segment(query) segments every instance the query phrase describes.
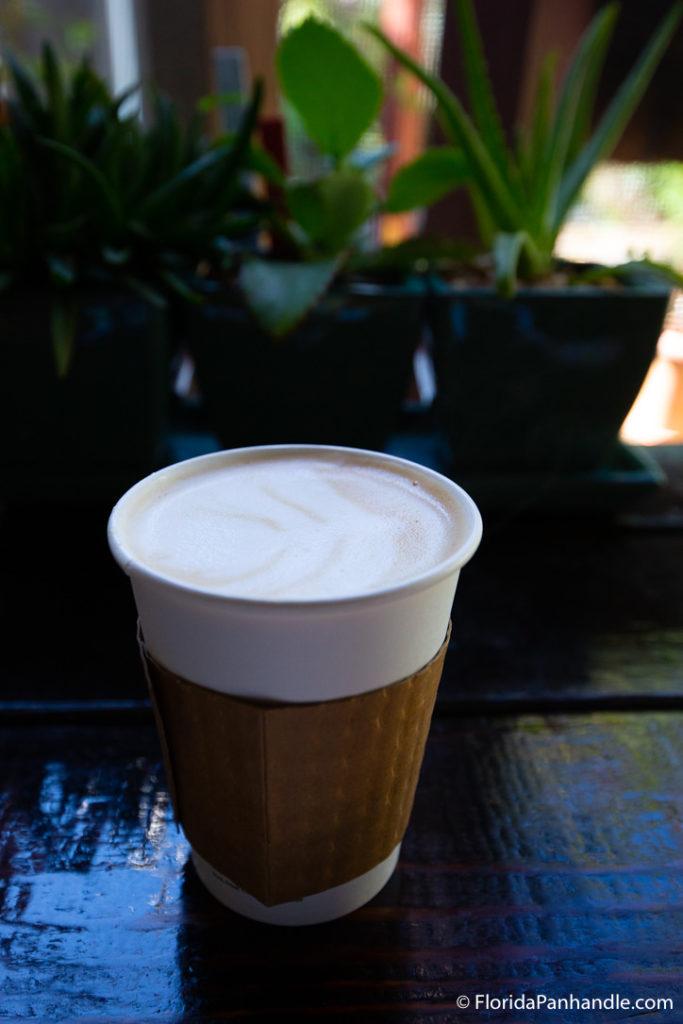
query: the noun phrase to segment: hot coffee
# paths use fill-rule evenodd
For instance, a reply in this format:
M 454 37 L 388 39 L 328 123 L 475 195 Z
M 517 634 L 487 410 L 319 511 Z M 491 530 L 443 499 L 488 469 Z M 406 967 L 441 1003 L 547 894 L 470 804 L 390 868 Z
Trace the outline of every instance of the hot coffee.
M 118 534 L 135 559 L 177 582 L 229 597 L 283 600 L 328 600 L 366 594 L 415 579 L 449 559 L 462 540 L 465 530 L 439 481 L 420 479 L 413 469 L 335 450 L 298 452 L 274 449 L 206 464 L 193 463 L 158 474 L 152 485 L 145 487 L 118 526 Z

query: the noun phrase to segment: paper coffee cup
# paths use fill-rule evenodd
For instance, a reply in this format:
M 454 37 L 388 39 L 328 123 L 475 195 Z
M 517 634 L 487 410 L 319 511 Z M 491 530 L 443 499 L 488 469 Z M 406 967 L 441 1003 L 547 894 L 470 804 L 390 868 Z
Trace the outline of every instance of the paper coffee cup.
M 481 536 L 481 519 L 473 502 L 457 484 L 422 466 L 379 453 L 323 446 L 285 445 L 218 452 L 166 468 L 140 481 L 118 501 L 110 518 L 108 535 L 112 552 L 132 580 L 167 767 L 176 796 L 176 812 L 188 834 L 200 879 L 218 898 L 241 914 L 271 923 L 312 923 L 348 913 L 375 895 L 391 875 L 399 855 L 401 822 L 407 821 L 445 649 L 444 645 L 459 572 L 475 551 Z M 267 535 L 253 544 L 260 574 L 271 549 L 288 572 L 303 565 L 302 580 L 289 595 L 287 579 L 276 579 L 275 593 L 243 592 L 240 581 L 259 522 L 266 523 Z M 221 557 L 234 544 L 239 563 L 228 583 L 172 565 L 177 547 L 195 545 Z M 363 861 L 364 821 L 376 818 L 394 783 L 382 779 L 384 764 L 401 780 L 402 808 L 388 812 L 386 833 L 372 847 L 373 863 Z M 349 538 L 319 560 L 333 580 L 306 590 L 326 538 L 327 524 L 347 530 Z M 221 514 L 206 511 L 209 482 L 230 479 Z M 191 793 L 212 791 L 211 779 L 222 775 L 201 812 L 210 822 L 199 820 Z M 254 521 L 235 496 L 246 478 L 245 502 L 258 498 Z M 177 501 L 183 526 L 160 540 Z M 241 528 L 250 519 L 244 536 L 229 526 L 222 541 L 223 512 Z M 387 495 L 399 505 L 390 509 L 386 526 L 378 520 Z M 401 564 L 410 542 L 414 541 L 416 564 Z M 322 466 L 322 481 L 307 482 L 310 466 Z M 245 872 L 248 883 L 224 870 L 225 864 Z M 325 790 L 316 792 L 318 756 Z M 363 819 L 350 796 L 367 802 Z M 246 835 L 258 854 L 239 844 Z M 313 889 L 307 891 L 306 871 L 310 865 Z M 274 510 L 283 510 L 284 522 L 274 522 Z M 368 720 L 376 723 L 376 734 L 366 732 Z M 229 756 L 220 754 L 229 733 Z M 394 721 L 406 730 L 398 740 Z M 218 847 L 235 845 L 230 855 Z M 305 808 L 296 793 L 306 792 Z

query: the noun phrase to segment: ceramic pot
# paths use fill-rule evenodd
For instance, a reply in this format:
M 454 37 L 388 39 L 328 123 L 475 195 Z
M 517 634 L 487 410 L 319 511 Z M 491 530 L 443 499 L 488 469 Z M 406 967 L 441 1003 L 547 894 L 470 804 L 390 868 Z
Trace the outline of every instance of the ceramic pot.
M 204 303 L 190 312 L 189 341 L 209 422 L 224 447 L 279 443 L 317 443 L 381 449 L 395 424 L 411 378 L 413 353 L 420 339 L 422 320 L 422 295 L 417 289 L 359 284 L 331 291 L 296 329 L 280 340 L 270 337 L 255 322 L 236 288 L 207 285 Z

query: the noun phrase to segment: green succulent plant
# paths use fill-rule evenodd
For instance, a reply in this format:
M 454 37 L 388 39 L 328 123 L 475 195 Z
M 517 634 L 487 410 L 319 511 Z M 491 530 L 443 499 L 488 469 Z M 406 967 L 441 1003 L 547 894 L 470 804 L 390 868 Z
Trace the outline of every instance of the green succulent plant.
M 392 211 L 429 205 L 457 187 L 468 188 L 477 219 L 482 244 L 492 253 L 499 292 L 511 294 L 518 279 L 534 280 L 548 273 L 554 265 L 554 248 L 559 233 L 590 172 L 598 162 L 609 157 L 648 86 L 683 14 L 680 1 L 672 6 L 594 128 L 593 123 L 597 88 L 619 6 L 610 2 L 592 20 L 577 47 L 556 100 L 553 96 L 554 55 L 548 55 L 540 70 L 529 127 L 519 127 L 513 144 L 509 144 L 503 131 L 490 79 L 472 0 L 455 0 L 470 112 L 438 76 L 427 71 L 372 24 L 366 27 L 432 93 L 447 144 L 424 152 L 395 176 L 388 194 L 386 208 Z
M 282 336 L 300 321 L 348 263 L 358 246 L 359 232 L 379 210 L 382 203 L 373 178 L 376 166 L 389 152 L 387 146 L 368 153 L 359 151 L 359 144 L 379 113 L 384 91 L 379 76 L 350 42 L 331 25 L 310 17 L 284 36 L 277 49 L 276 70 L 283 94 L 294 109 L 319 154 L 325 170 L 307 179 L 283 175 L 273 180 L 283 194 L 280 207 L 273 210 L 269 222 L 271 234 L 278 240 L 277 253 L 284 251 L 284 258 L 254 257 L 243 264 L 239 278 L 246 300 L 259 322 L 271 335 Z
M 236 136 L 208 142 L 201 133 L 199 119 L 185 127 L 173 103 L 157 95 L 149 127 L 141 124 L 136 116 L 122 116 L 121 107 L 128 93 L 113 98 L 106 85 L 83 60 L 72 72 L 63 72 L 50 45 L 44 45 L 37 77 L 16 60 L 9 61 L 14 94 L 0 129 L 0 289 L 19 286 L 46 287 L 49 298 L 55 366 L 61 377 L 69 370 L 76 332 L 78 287 L 89 282 L 116 282 L 141 292 L 152 302 L 163 304 L 170 291 L 193 297 L 185 282 L 198 261 L 227 246 L 253 223 L 258 203 L 243 182 L 254 159 L 252 137 L 261 101 L 261 84 L 257 82 Z

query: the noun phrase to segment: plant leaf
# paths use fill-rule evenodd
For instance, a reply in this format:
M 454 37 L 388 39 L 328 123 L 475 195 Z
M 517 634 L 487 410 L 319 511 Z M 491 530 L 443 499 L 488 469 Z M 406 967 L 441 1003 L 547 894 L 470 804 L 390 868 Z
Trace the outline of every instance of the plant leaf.
M 245 164 L 248 169 L 261 175 L 269 183 L 281 187 L 284 182 L 284 175 L 282 170 L 274 158 L 264 149 L 260 145 L 252 144 L 249 148 L 245 156 Z
M 248 306 L 259 323 L 266 332 L 276 337 L 281 337 L 295 326 L 312 308 L 331 283 L 340 265 L 339 259 L 335 258 L 308 263 L 291 263 L 254 259 L 244 264 L 240 271 L 239 282 Z
M 45 114 L 39 94 L 30 76 L 19 62 L 10 54 L 7 58 L 14 86 L 20 101 L 20 109 L 24 116 L 30 123 L 34 132 L 39 133 L 44 131 L 46 127 L 45 120 Z
M 48 268 L 50 280 L 55 284 L 59 286 L 68 286 L 74 284 L 77 276 L 76 270 L 72 259 L 68 257 L 60 256 L 51 253 L 47 253 L 45 258 Z
M 162 310 L 166 309 L 167 305 L 166 299 L 159 291 L 137 277 L 133 275 L 122 275 L 121 280 L 125 285 L 155 308 Z
M 109 107 L 109 113 L 111 117 L 118 117 L 123 106 L 132 96 L 142 88 L 142 83 L 136 81 L 115 95 Z
M 596 164 L 610 155 L 648 86 L 660 60 L 671 39 L 683 13 L 683 3 L 674 4 L 655 32 L 636 64 L 616 94 L 591 138 L 581 150 L 569 168 L 560 187 L 554 223 L 554 227 L 559 229 L 570 207 L 577 197 L 587 177 Z
M 378 115 L 382 97 L 382 84 L 378 75 L 351 44 L 332 27 L 313 18 L 309 18 L 284 36 L 276 54 L 276 68 L 283 93 L 299 114 L 307 132 L 321 151 L 338 161 L 352 151 Z
M 469 98 L 475 123 L 488 152 L 499 171 L 512 189 L 519 180 L 519 173 L 512 155 L 507 147 L 489 74 L 481 37 L 476 20 L 471 0 L 456 0 L 456 9 L 458 25 L 461 37 L 461 45 Z
M 57 291 L 52 293 L 50 312 L 51 337 L 54 361 L 58 378 L 65 379 L 73 359 L 78 322 L 78 304 L 74 292 L 70 289 L 63 291 Z
M 111 246 L 104 246 L 101 251 L 103 262 L 110 266 L 119 267 L 125 265 L 129 260 L 131 256 L 131 250 L 128 248 L 115 248 Z
M 39 137 L 38 141 L 40 145 L 61 155 L 81 168 L 91 181 L 95 184 L 109 214 L 116 223 L 120 225 L 123 221 L 123 215 L 118 196 L 98 167 L 90 160 L 71 147 L 56 140 L 44 137 Z
M 624 279 L 634 281 L 639 277 L 648 282 L 656 281 L 673 288 L 683 289 L 683 274 L 671 266 L 645 258 L 632 260 L 622 264 L 610 266 L 601 265 L 596 267 L 591 266 L 580 270 L 573 276 L 572 281 L 580 283 L 602 283 L 608 279 Z
M 48 96 L 48 108 L 51 112 L 53 120 L 52 131 L 58 139 L 64 137 L 66 128 L 66 107 L 63 83 L 59 67 L 52 46 L 46 42 L 42 49 L 42 72 Z
M 493 255 L 496 274 L 496 282 L 498 293 L 508 297 L 514 294 L 516 283 L 519 263 L 523 250 L 529 239 L 527 233 L 522 231 L 513 234 L 507 233 L 499 233 L 495 236 L 493 244 Z
M 369 217 L 376 205 L 374 190 L 361 173 L 349 168 L 333 172 L 314 182 L 290 182 L 284 190 L 290 213 L 314 244 L 327 254 L 337 253 L 346 247 L 354 233 Z
M 222 165 L 231 152 L 232 146 L 228 143 L 203 154 L 146 197 L 139 205 L 137 212 L 137 216 L 149 216 L 171 203 L 190 185 L 195 183 L 199 179 L 210 169 Z
M 178 275 L 167 269 L 161 269 L 159 272 L 159 277 L 167 286 L 171 292 L 191 304 L 198 304 L 202 301 L 200 295 L 194 290 Z
M 557 62 L 557 53 L 551 52 L 545 56 L 540 68 L 534 96 L 534 105 L 531 114 L 530 130 L 520 129 L 518 140 L 519 164 L 528 201 L 534 202 L 537 197 L 536 182 L 540 164 L 547 150 L 551 124 L 551 115 L 554 75 Z
M 239 130 L 233 139 L 203 154 L 145 198 L 140 204 L 137 211 L 137 217 L 148 216 L 159 211 L 164 205 L 174 201 L 189 185 L 193 184 L 208 171 L 219 168 L 226 189 L 233 186 L 233 174 L 241 167 L 248 151 L 251 136 L 257 120 L 263 93 L 263 84 L 261 80 L 256 80 L 251 100 L 241 121 Z
M 599 75 L 617 14 L 617 4 L 609 4 L 597 14 L 582 37 L 565 77 L 559 99 L 553 125 L 547 141 L 547 149 L 536 176 L 537 207 L 541 229 L 554 244 L 559 189 L 565 173 L 578 118 L 584 123 L 591 113 L 587 108 L 588 100 L 594 92 L 596 79 Z
M 384 209 L 390 212 L 400 212 L 431 205 L 451 191 L 469 181 L 469 166 L 461 150 L 445 146 L 426 150 L 413 161 L 401 167 L 391 181 Z
M 472 170 L 472 177 L 493 221 L 503 230 L 517 231 L 525 227 L 523 214 L 508 181 L 502 176 L 496 164 L 490 155 L 482 138 L 458 99 L 441 80 L 424 69 L 411 57 L 392 42 L 375 25 L 367 25 L 368 30 L 379 39 L 396 58 L 427 87 L 436 100 L 442 126 L 447 136 L 456 148 L 461 148 Z
M 225 92 L 207 94 L 199 98 L 196 104 L 196 109 L 200 114 L 207 114 L 216 111 L 220 111 L 223 107 L 243 104 L 245 100 L 245 95 L 238 90 Z

